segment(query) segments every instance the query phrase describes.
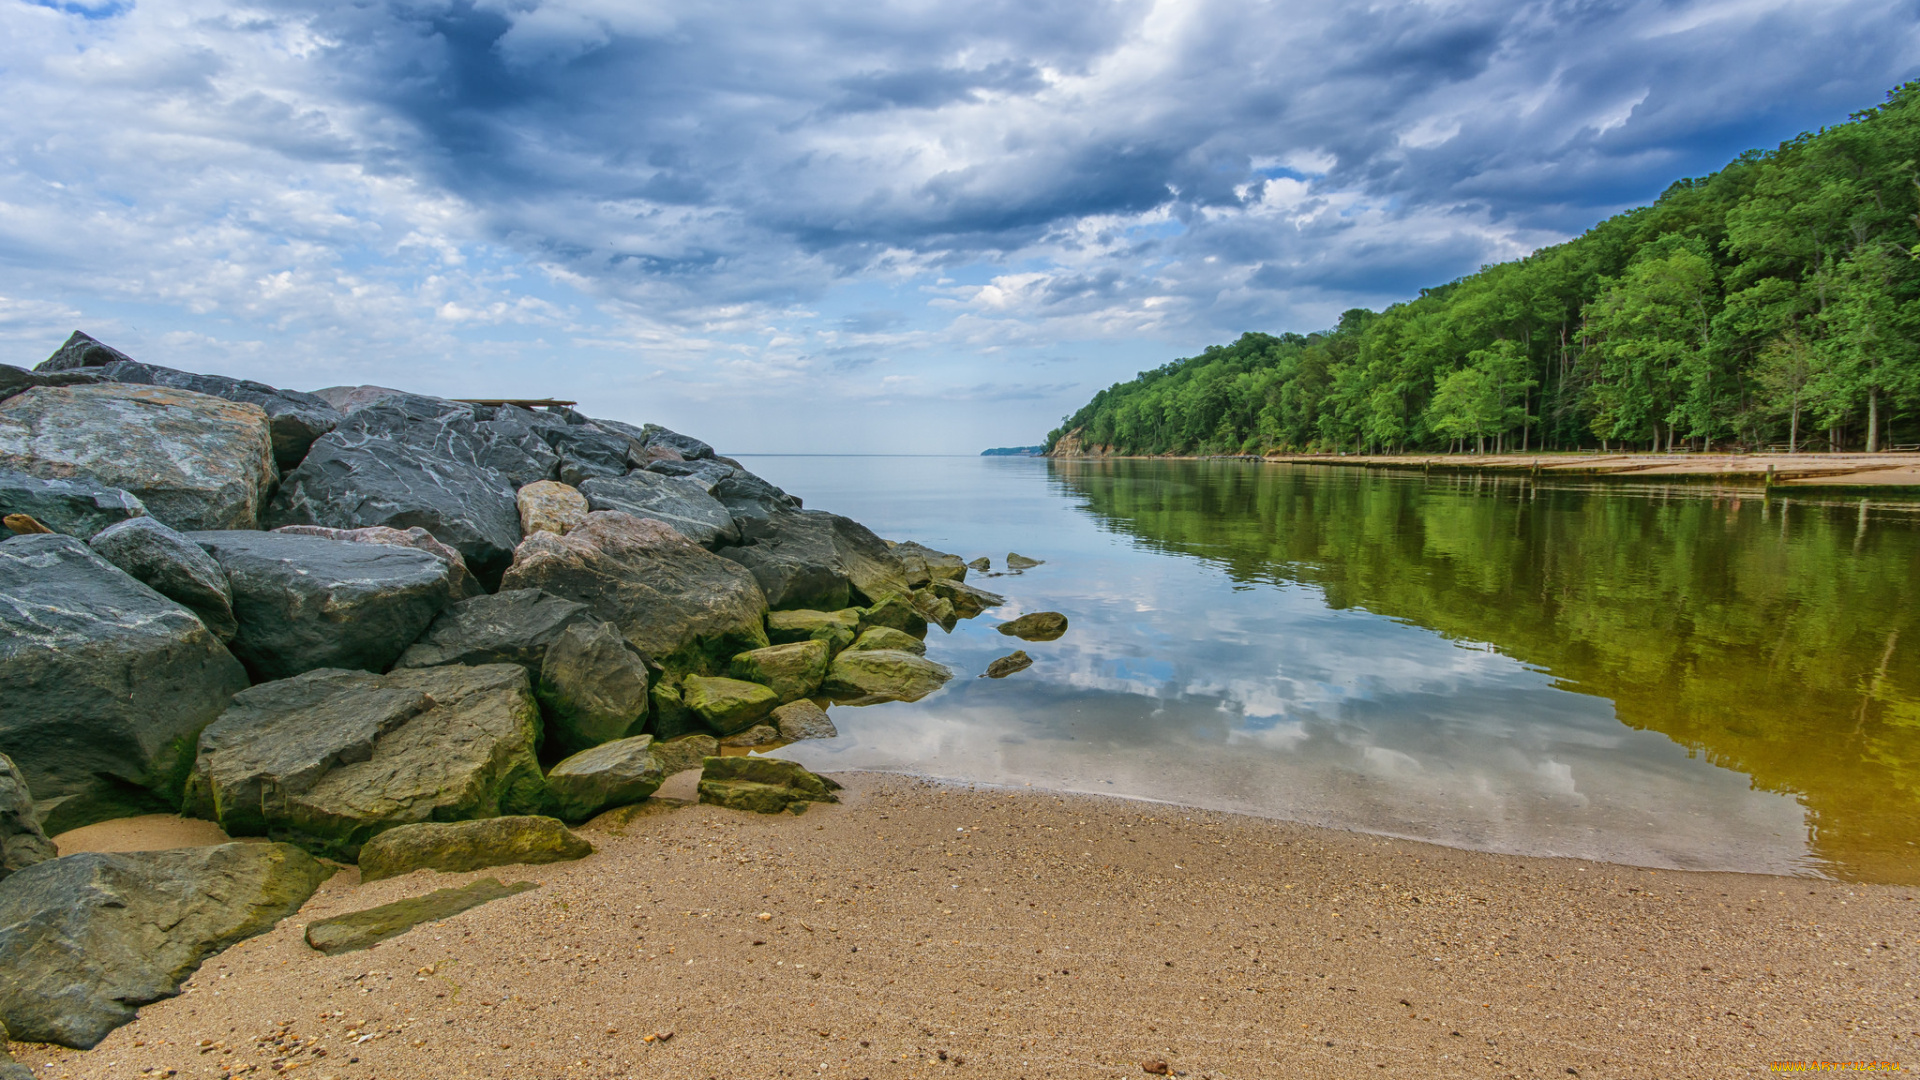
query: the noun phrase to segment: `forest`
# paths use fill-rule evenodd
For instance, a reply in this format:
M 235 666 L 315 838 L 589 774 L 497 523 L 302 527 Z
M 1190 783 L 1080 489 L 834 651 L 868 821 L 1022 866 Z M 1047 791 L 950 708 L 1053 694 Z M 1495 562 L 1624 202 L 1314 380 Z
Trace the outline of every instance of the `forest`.
M 1575 239 L 1430 289 L 1383 312 L 1351 309 L 1328 332 L 1251 334 L 1104 389 L 1048 436 L 1049 451 L 1070 433 L 1080 448 L 1123 454 L 1330 452 L 1630 450 L 1890 450 L 1920 441 L 1920 80 L 1891 91 L 1885 104 L 1767 151 L 1751 150 L 1712 175 L 1675 182 L 1654 203 L 1609 218 Z

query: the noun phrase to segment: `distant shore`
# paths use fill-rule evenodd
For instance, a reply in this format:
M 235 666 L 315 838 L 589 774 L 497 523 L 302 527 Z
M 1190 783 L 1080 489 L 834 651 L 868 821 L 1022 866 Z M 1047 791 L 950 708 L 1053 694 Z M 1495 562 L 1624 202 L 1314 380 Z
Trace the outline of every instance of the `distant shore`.
M 884 774 L 843 774 L 845 801 L 791 818 L 693 805 L 582 831 L 599 850 L 583 861 L 451 875 L 422 872 L 365 885 L 346 867 L 276 930 L 210 959 L 177 998 L 152 1004 L 89 1053 L 24 1044 L 15 1051 L 43 1077 L 289 1075 L 357 1080 L 493 1077 L 957 1076 L 1030 1077 L 1144 1076 L 1143 1064 L 1187 1076 L 1697 1077 L 1762 1074 L 1777 1061 L 1920 1061 L 1911 989 L 1915 889 L 1793 878 L 1648 870 L 1577 860 L 1487 854 L 1159 804 L 940 784 Z M 325 957 L 302 944 L 302 924 L 483 876 L 541 885 L 360 952 Z M 687 772 L 664 791 L 690 795 Z
M 1920 453 L 1896 452 L 1872 454 L 1795 453 L 1727 454 L 1687 453 L 1659 454 L 1542 452 L 1489 455 L 1435 454 L 1365 455 L 1299 454 L 1253 455 L 1063 455 L 1054 459 L 1082 461 L 1150 459 L 1187 460 L 1240 460 L 1269 463 L 1348 466 L 1393 469 L 1515 472 L 1544 475 L 1709 478 L 1750 486 L 1920 487 Z

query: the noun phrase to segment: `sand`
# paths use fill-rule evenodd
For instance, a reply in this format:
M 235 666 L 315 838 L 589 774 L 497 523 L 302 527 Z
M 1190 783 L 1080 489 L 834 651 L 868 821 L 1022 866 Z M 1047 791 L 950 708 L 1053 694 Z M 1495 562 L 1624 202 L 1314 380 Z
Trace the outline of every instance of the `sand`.
M 1148 803 L 942 785 L 894 776 L 850 774 L 844 804 L 773 818 L 694 805 L 584 830 L 599 851 L 578 863 L 496 869 L 491 875 L 542 885 L 364 951 L 324 958 L 301 943 L 303 923 L 487 875 L 421 873 L 361 886 L 351 867 L 331 879 L 296 918 L 207 962 L 179 997 L 151 1005 L 90 1053 L 17 1045 L 16 1054 L 46 1077 L 223 1076 L 230 1070 L 344 1080 L 474 1077 L 1053 1077 L 1144 1076 L 1143 1062 L 1195 1077 L 1720 1077 L 1766 1073 L 1770 1061 L 1893 1061 L 1920 1068 L 1915 980 L 1920 918 L 1915 889 L 1788 878 L 1643 870 L 1582 861 L 1499 856 Z
M 62 833 L 51 838 L 59 855 L 63 856 L 86 852 L 130 852 L 168 849 L 176 847 L 213 845 L 228 842 L 231 838 L 214 822 L 165 814 L 152 814 L 98 823 Z
M 1920 460 L 1911 452 L 1855 453 L 1674 454 L 1624 453 L 1540 453 L 1496 454 L 1306 455 L 1274 454 L 1259 460 L 1280 463 L 1458 471 L 1518 472 L 1573 476 L 1606 476 L 1649 479 L 1672 478 L 1708 478 L 1744 485 L 1765 485 L 1771 469 L 1775 485 L 1790 487 L 1912 487 L 1920 484 Z

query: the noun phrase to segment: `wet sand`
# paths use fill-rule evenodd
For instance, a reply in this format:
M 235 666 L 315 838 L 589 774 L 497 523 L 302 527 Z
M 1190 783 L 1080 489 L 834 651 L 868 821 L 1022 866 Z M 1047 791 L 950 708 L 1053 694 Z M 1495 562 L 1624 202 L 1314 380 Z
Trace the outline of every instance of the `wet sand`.
M 1920 890 L 1789 878 L 1644 870 L 1582 861 L 1497 856 L 1149 803 L 942 785 L 894 776 L 847 774 L 844 804 L 771 818 L 695 805 L 585 829 L 599 851 L 578 863 L 358 883 L 352 868 L 335 875 L 296 918 L 207 962 L 180 997 L 152 1005 L 90 1053 L 16 1045 L 16 1055 L 46 1077 L 271 1075 L 391 1080 L 464 1077 L 1141 1076 L 1152 1061 L 1191 1077 L 1716 1077 L 1765 1074 L 1772 1061 L 1890 1061 L 1920 1068 L 1915 952 L 1920 949 Z M 301 943 L 303 923 L 488 875 L 542 885 L 365 951 L 325 958 Z

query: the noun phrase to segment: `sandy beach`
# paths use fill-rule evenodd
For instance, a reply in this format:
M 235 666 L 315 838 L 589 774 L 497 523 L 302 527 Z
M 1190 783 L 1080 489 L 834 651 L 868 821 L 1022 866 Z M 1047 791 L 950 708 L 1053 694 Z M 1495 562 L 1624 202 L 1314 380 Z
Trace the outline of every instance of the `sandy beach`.
M 1827 486 L 1904 488 L 1920 485 L 1920 458 L 1909 452 L 1855 453 L 1609 453 L 1525 452 L 1501 454 L 1274 454 L 1263 457 L 1247 456 L 1242 460 L 1289 464 L 1324 465 L 1439 471 L 1526 473 L 1543 475 L 1716 480 L 1746 486 L 1823 487 Z M 1062 461 L 1126 460 L 1126 455 L 1064 455 Z
M 365 1080 L 489 1077 L 1104 1076 L 1188 1076 L 1711 1077 L 1767 1074 L 1770 1062 L 1881 1061 L 1920 1067 L 1914 954 L 1920 943 L 1916 890 L 1793 878 L 1655 871 L 1581 861 L 1492 855 L 1148 803 L 938 784 L 894 775 L 850 774 L 842 804 L 777 818 L 666 802 L 620 826 L 604 818 L 582 831 L 599 849 L 584 861 L 459 875 L 417 874 L 361 886 L 352 867 L 334 876 L 294 919 L 207 962 L 176 998 L 153 1004 L 89 1053 L 15 1044 L 16 1056 L 47 1078 L 266 1075 Z M 302 943 L 304 923 L 487 876 L 541 886 L 359 952 L 325 957 Z M 662 793 L 691 795 L 689 772 Z

